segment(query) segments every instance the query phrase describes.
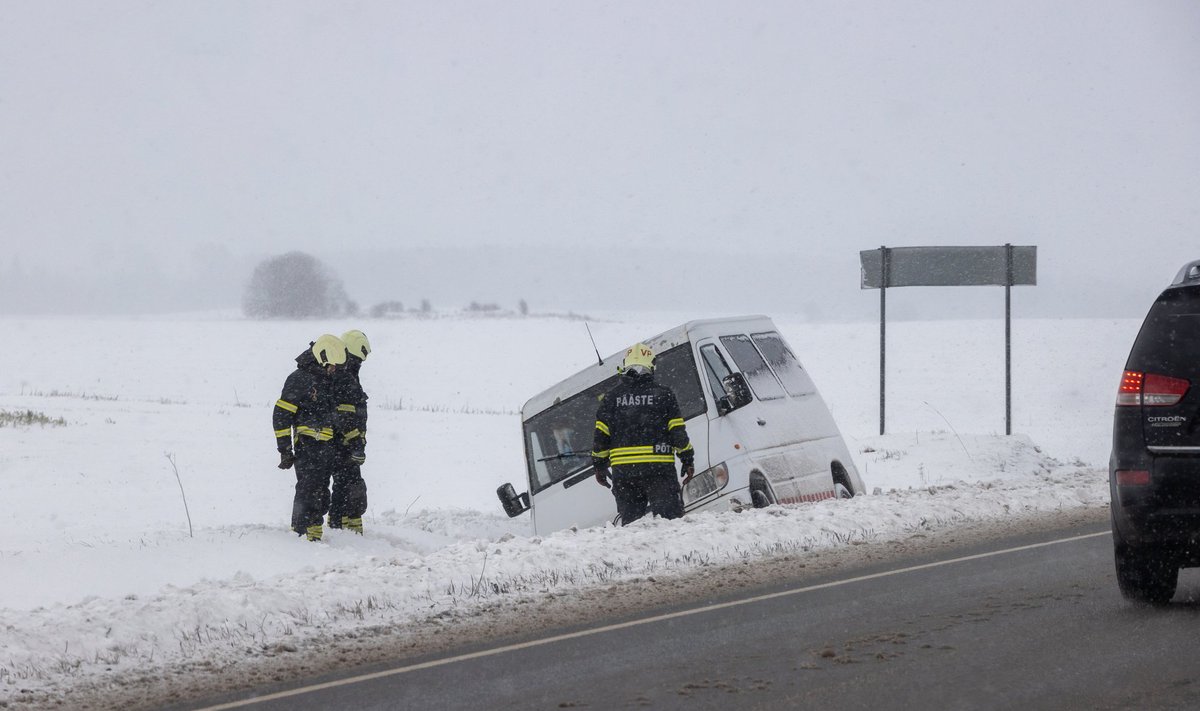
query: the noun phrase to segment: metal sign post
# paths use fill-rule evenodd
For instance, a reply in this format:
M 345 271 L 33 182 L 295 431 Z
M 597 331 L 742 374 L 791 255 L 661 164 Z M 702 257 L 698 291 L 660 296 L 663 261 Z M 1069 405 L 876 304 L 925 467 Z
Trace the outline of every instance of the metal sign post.
M 1011 287 L 1013 283 L 1013 248 L 1011 244 L 1005 244 L 1006 258 L 1005 309 L 1005 359 L 1006 374 L 1005 378 L 1006 400 L 1005 420 L 1006 424 L 1006 435 L 1012 435 L 1011 378 Z
M 888 249 L 881 245 L 880 250 L 880 435 L 884 434 L 886 419 L 885 383 L 886 379 L 886 297 L 887 279 L 889 264 L 889 256 Z
M 907 286 L 968 286 L 1001 285 L 1005 287 L 1005 346 L 1006 434 L 1012 435 L 1011 388 L 1011 287 L 1015 285 L 1036 285 L 1036 247 L 1005 245 L 996 247 L 927 247 L 881 248 L 860 252 L 861 289 L 879 288 L 881 293 L 880 310 L 880 434 L 885 434 L 886 340 L 886 291 L 888 287 Z

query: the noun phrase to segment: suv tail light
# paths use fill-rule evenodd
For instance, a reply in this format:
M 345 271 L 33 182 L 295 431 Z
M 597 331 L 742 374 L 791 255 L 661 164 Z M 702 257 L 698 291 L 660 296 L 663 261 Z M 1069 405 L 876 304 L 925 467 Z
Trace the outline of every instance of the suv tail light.
M 1116 402 L 1117 406 L 1171 406 L 1180 402 L 1191 386 L 1188 380 L 1155 374 L 1132 371 L 1124 371 Z

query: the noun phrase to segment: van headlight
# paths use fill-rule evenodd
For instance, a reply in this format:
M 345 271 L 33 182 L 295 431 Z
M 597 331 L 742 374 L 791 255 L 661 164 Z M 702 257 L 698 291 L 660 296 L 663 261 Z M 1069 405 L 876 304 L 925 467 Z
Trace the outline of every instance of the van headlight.
M 724 463 L 720 463 L 694 476 L 683 488 L 685 500 L 694 501 L 705 497 L 725 487 L 729 480 L 728 469 Z

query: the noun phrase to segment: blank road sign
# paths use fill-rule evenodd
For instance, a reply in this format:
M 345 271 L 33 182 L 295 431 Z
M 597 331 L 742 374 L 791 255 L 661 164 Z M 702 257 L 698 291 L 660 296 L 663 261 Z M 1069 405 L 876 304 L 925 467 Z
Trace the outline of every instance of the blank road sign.
M 1007 280 L 1007 246 L 953 246 L 949 247 L 903 247 L 887 249 L 888 272 L 885 283 L 888 288 L 906 286 L 935 286 L 1036 285 L 1036 246 L 1012 246 L 1012 281 Z M 882 270 L 882 249 L 860 251 L 861 289 L 881 288 L 885 285 Z

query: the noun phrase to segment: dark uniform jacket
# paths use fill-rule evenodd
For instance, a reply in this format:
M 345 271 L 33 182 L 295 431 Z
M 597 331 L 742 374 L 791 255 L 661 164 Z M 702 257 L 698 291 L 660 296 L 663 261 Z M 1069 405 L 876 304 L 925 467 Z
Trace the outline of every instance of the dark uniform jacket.
M 677 455 L 684 467 L 692 466 L 694 455 L 676 398 L 671 390 L 654 382 L 652 375 L 630 373 L 621 378 L 619 384 L 605 395 L 597 412 L 592 455 L 594 467 L 598 469 L 612 467 L 614 477 L 624 474 L 642 474 L 675 473 L 674 460 Z
M 354 451 L 360 452 L 364 451 L 367 420 L 367 396 L 360 383 L 359 370 L 363 361 L 352 355 L 347 357 L 347 363 L 335 372 L 333 386 L 337 412 L 335 424 L 335 434 L 338 442 L 349 447 Z
M 273 412 L 273 422 L 278 450 L 291 448 L 293 436 L 323 442 L 333 440 L 335 411 L 333 382 L 309 349 L 296 357 L 297 369 L 287 377 L 280 398 L 276 403 Z

